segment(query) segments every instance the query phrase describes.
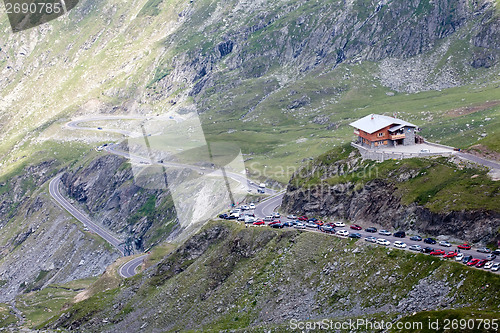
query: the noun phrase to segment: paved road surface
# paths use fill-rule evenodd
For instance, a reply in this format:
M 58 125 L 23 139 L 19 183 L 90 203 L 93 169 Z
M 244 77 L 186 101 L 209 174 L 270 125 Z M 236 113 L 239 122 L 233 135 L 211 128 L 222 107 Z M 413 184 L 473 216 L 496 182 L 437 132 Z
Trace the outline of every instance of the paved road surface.
M 457 152 L 456 155 L 461 158 L 480 164 L 489 168 L 496 169 L 500 170 L 500 164 L 494 161 L 489 160 L 470 154 L 462 152 Z
M 136 273 L 136 269 L 142 264 L 144 259 L 149 255 L 145 254 L 140 256 L 129 261 L 119 268 L 119 273 L 121 276 L 126 278 L 134 276 Z
M 73 216 L 87 227 L 91 231 L 95 233 L 101 237 L 118 250 L 123 256 L 123 248 L 118 244 L 123 243 L 108 232 L 102 228 L 91 221 L 86 215 L 82 213 L 68 202 L 64 197 L 59 191 L 59 187 L 61 174 L 52 179 L 49 185 L 49 192 L 52 197 L 67 211 Z

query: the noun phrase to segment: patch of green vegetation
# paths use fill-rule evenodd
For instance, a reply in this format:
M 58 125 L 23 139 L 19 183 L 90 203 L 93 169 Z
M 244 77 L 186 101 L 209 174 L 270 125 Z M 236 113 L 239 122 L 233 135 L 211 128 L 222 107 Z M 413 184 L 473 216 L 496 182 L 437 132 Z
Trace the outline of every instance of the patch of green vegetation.
M 160 12 L 160 6 L 163 2 L 163 0 L 148 0 L 148 1 L 143 7 L 139 13 L 138 16 L 157 16 Z
M 403 204 L 407 205 L 414 202 L 424 206 L 435 212 L 443 212 L 467 210 L 497 210 L 500 205 L 500 184 L 490 179 L 485 169 L 477 169 L 455 164 L 444 157 L 424 158 L 415 158 L 400 160 L 387 160 L 381 163 L 367 160 L 359 161 L 357 165 L 349 167 L 354 161 L 346 158 L 353 150 L 346 145 L 321 156 L 298 173 L 292 181 L 298 186 L 307 187 L 325 184 L 330 186 L 343 183 L 352 183 L 359 189 L 369 182 L 378 179 L 395 186 Z M 335 165 L 340 171 L 329 177 L 324 176 L 325 170 Z
M 14 324 L 18 322 L 18 321 L 17 317 L 13 314 L 12 314 L 8 305 L 6 304 L 0 303 L 0 328 L 4 328 L 12 324 Z

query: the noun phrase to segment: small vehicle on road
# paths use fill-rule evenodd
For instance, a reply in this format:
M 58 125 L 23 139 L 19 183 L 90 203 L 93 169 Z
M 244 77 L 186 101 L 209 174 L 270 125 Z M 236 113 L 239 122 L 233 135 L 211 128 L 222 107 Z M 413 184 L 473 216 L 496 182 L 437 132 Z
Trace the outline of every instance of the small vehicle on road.
M 416 244 L 409 246 L 408 249 L 414 251 L 421 251 L 422 249 L 423 248 L 419 245 Z
M 474 258 L 472 259 L 465 264 L 468 266 L 475 266 L 479 261 L 480 263 L 480 259 L 476 258 Z
M 385 239 L 380 238 L 378 239 L 377 240 L 377 244 L 383 245 L 385 246 L 389 246 L 390 244 L 390 242 L 389 241 Z
M 445 251 L 440 249 L 433 249 L 435 250 L 429 253 L 431 255 L 444 255 L 445 253 Z
M 336 233 L 336 235 L 343 237 L 347 237 L 349 234 L 350 233 L 346 230 L 338 230 Z
M 439 245 L 445 247 L 450 247 L 452 246 L 449 242 L 445 241 L 441 241 L 440 240 Z
M 483 268 L 486 269 L 491 269 L 494 263 L 493 261 L 488 261 L 484 266 Z
M 464 257 L 464 254 L 462 253 L 458 253 L 455 258 L 456 261 L 462 261 Z
M 296 220 L 297 218 L 297 216 L 292 214 L 293 215 L 288 215 L 287 218 L 292 220 Z
M 410 240 L 415 241 L 422 241 L 422 237 L 417 235 L 410 237 Z
M 424 243 L 431 244 L 436 244 L 437 242 L 435 239 L 431 238 L 426 238 L 425 240 L 424 238 Z
M 398 231 L 394 233 L 393 236 L 399 238 L 404 238 L 406 237 L 406 233 L 403 231 Z
M 482 260 L 479 260 L 479 262 L 477 262 L 475 266 L 479 268 L 484 267 L 487 262 L 488 261 L 484 259 L 480 259 Z
M 362 227 L 358 225 L 354 224 L 350 226 L 351 229 L 356 230 L 362 230 Z
M 373 227 L 369 227 L 365 229 L 366 232 L 375 233 L 377 232 L 377 228 Z
M 466 264 L 472 260 L 473 258 L 473 257 L 469 255 L 470 256 L 465 256 L 462 261 L 465 265 Z
M 265 225 L 265 222 L 261 220 L 255 222 L 253 222 L 253 225 Z
M 253 210 L 253 209 L 257 208 L 256 207 L 254 203 L 250 203 L 249 205 L 249 209 Z
M 396 247 L 399 248 L 405 248 L 407 247 L 406 243 L 405 243 L 401 241 L 396 241 L 392 244 Z
M 305 223 L 305 226 L 309 228 L 317 229 L 318 227 L 318 225 L 314 223 L 310 222 L 306 222 L 308 223 Z
M 295 227 L 293 228 L 298 229 L 305 229 L 306 227 L 303 223 L 299 222 L 293 226 Z
M 392 233 L 387 230 L 380 230 L 379 233 L 380 235 L 389 236 L 392 234 Z
M 450 251 L 442 256 L 444 257 L 442 258 L 452 258 L 457 256 L 458 254 L 458 253 L 454 251 Z
M 492 271 L 498 271 L 500 268 L 500 262 L 496 262 L 496 264 L 495 262 L 491 268 Z
M 297 218 L 299 219 L 297 220 L 302 221 L 307 221 L 308 220 L 307 216 L 301 216 Z
M 471 248 L 471 246 L 465 243 L 464 244 L 458 245 L 457 248 L 466 250 L 470 250 Z
M 283 228 L 283 224 L 281 223 L 276 223 L 274 224 L 270 224 L 270 227 L 275 228 Z
M 333 227 L 326 225 L 322 225 L 324 226 L 320 226 L 320 230 L 326 233 L 331 233 L 335 232 L 335 229 Z
M 490 261 L 495 259 L 496 257 L 497 256 L 493 254 L 489 254 L 486 256 L 486 260 Z
M 358 239 L 362 237 L 360 233 L 351 233 L 350 232 L 349 237 L 352 238 Z
M 422 253 L 430 253 L 434 251 L 434 249 L 430 247 L 426 247 L 422 249 Z
M 334 225 L 336 227 L 345 227 L 345 223 L 341 222 L 335 222 Z
M 372 236 L 369 236 L 365 238 L 365 241 L 373 243 L 376 243 L 377 242 L 377 238 Z
M 491 250 L 488 248 L 485 247 L 477 249 L 477 252 L 484 253 L 491 253 Z

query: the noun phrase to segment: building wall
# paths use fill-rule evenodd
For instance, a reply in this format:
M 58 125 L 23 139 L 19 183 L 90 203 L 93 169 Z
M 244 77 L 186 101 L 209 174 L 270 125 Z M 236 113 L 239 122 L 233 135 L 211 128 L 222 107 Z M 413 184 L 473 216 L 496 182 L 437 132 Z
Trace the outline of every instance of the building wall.
M 403 141 L 403 145 L 407 146 L 408 145 L 414 145 L 415 143 L 415 128 L 405 126 L 404 128 L 405 138 Z

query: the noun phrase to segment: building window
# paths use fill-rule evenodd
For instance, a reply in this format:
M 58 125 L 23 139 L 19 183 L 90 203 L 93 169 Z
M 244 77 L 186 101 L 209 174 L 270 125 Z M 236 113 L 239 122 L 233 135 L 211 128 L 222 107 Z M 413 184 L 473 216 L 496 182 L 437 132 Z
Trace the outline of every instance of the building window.
M 377 134 L 378 137 L 382 137 L 385 135 L 383 134 L 385 133 L 381 132 Z

